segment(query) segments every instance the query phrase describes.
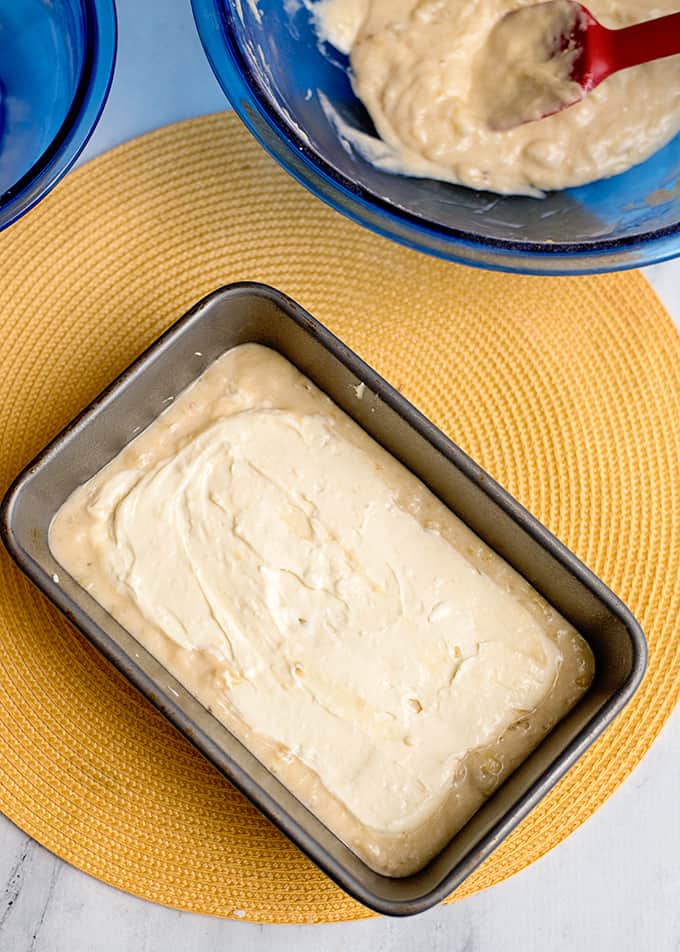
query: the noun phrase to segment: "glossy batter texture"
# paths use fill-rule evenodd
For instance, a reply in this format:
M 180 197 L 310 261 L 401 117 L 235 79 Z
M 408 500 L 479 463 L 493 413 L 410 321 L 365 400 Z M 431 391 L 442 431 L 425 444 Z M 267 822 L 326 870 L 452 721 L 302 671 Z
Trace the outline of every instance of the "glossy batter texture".
M 50 545 L 58 561 L 126 627 L 316 813 L 378 871 L 401 876 L 421 867 L 467 819 L 498 782 L 583 692 L 592 675 L 592 657 L 581 637 L 393 458 L 389 455 L 278 354 L 254 344 L 230 350 L 121 454 L 68 500 L 51 526 Z
M 511 128 L 526 104 L 530 116 L 542 113 L 545 103 L 538 87 L 547 77 L 549 94 L 564 102 L 577 97 L 568 82 L 569 53 L 548 68 L 541 61 L 541 42 L 520 18 L 511 20 L 499 39 L 495 32 L 506 13 L 533 4 L 531 0 L 323 0 L 313 5 L 320 36 L 350 55 L 353 86 L 358 97 L 364 102 L 388 151 L 376 149 L 369 157 L 379 166 L 405 174 L 440 179 L 505 194 L 539 195 L 546 190 L 563 189 L 620 173 L 642 161 L 669 141 L 680 130 L 680 55 L 614 74 L 575 106 L 542 120 Z M 586 5 L 604 26 L 616 28 L 677 11 L 677 0 L 593 0 Z M 550 13 L 555 31 L 564 25 L 559 5 Z M 517 53 L 526 57 L 527 69 L 518 68 Z

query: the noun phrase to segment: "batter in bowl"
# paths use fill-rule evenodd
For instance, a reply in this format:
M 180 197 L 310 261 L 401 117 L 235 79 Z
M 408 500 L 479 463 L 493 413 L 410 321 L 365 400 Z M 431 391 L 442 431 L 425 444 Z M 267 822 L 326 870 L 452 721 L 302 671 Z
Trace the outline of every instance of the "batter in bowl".
M 576 105 L 548 118 L 507 129 L 502 110 L 509 91 L 515 95 L 508 105 L 517 109 L 516 89 L 532 95 L 531 81 L 509 90 L 514 76 L 503 76 L 495 31 L 504 15 L 536 0 L 322 0 L 313 7 L 321 37 L 350 56 L 353 87 L 370 114 L 388 153 L 375 150 L 374 164 L 407 175 L 437 179 L 505 194 L 539 195 L 544 191 L 572 187 L 621 173 L 649 157 L 680 131 L 680 55 L 614 74 Z M 677 0 L 594 0 L 586 5 L 604 26 L 616 29 L 679 10 Z M 504 48 L 526 42 L 525 27 L 519 17 L 517 38 L 503 36 Z

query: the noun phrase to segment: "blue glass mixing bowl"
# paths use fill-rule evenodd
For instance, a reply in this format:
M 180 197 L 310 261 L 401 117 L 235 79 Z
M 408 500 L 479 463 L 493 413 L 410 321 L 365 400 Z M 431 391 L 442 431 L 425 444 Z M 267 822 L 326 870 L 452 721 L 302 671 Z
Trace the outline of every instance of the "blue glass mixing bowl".
M 199 33 L 215 74 L 235 110 L 256 138 L 295 178 L 336 209 L 377 232 L 412 247 L 445 258 L 482 267 L 539 274 L 569 274 L 610 271 L 658 262 L 680 254 L 680 136 L 643 164 L 619 176 L 586 186 L 548 194 L 544 199 L 498 196 L 427 180 L 417 180 L 380 171 L 364 159 L 354 144 L 357 136 L 342 134 L 349 128 L 373 134 L 369 116 L 354 95 L 347 75 L 348 59 L 318 41 L 311 16 L 303 0 L 191 0 Z
M 116 22 L 114 0 L 0 0 L 0 230 L 10 224 L 40 200 L 71 166 L 85 145 L 99 118 L 107 96 L 114 68 L 116 44 Z

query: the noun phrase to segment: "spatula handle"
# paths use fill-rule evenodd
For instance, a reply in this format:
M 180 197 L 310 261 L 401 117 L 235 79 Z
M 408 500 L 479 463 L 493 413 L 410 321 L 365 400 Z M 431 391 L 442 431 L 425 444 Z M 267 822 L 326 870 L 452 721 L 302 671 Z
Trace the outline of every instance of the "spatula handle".
M 609 31 L 610 47 L 613 71 L 635 66 L 653 60 L 680 54 L 680 12 L 617 30 Z

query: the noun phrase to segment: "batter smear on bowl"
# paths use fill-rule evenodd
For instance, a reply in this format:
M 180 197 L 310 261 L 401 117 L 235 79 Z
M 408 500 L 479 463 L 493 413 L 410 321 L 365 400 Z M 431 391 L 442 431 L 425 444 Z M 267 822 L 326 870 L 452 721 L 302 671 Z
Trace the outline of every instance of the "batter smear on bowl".
M 418 480 L 278 353 L 249 343 L 225 353 L 154 422 L 91 480 L 76 490 L 57 513 L 50 529 L 50 548 L 61 565 L 81 584 L 325 823 L 376 871 L 393 876 L 409 875 L 428 862 L 585 691 L 593 676 L 593 656 L 581 636 Z

